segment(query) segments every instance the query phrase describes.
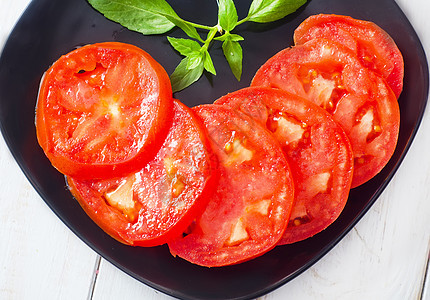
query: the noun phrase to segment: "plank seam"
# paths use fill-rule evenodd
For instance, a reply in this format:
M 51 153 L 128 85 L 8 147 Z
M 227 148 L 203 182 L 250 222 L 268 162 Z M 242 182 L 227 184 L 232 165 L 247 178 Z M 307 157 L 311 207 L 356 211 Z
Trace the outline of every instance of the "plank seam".
M 430 280 L 429 274 L 430 270 L 430 265 L 429 267 L 430 261 L 430 242 L 429 245 L 427 252 L 427 259 L 424 270 L 424 274 L 420 292 L 419 300 L 427 300 L 430 296 L 430 292 L 429 288 Z
M 101 256 L 99 255 L 97 255 L 92 278 L 88 296 L 88 300 L 92 300 L 93 298 L 96 285 L 97 278 L 98 278 L 101 261 Z

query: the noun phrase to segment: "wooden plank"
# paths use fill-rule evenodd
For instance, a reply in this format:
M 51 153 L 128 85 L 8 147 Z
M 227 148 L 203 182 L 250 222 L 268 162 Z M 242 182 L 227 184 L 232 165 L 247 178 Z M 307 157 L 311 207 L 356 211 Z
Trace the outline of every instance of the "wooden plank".
M 430 298 L 430 244 L 429 244 L 427 261 L 426 268 L 426 273 L 424 276 L 422 283 L 422 289 L 420 297 L 421 300 L 429 300 Z
M 92 300 L 119 299 L 134 299 L 157 300 L 164 300 L 175 299 L 151 288 L 145 285 L 124 273 L 108 262 L 102 258 Z
M 87 299 L 91 282 L 96 255 L 65 226 L 61 222 L 47 206 L 31 186 L 18 167 L 2 138 L 0 142 L 0 169 L 2 173 L 0 177 L 0 204 L 0 299 Z M 16 0 L 12 1 L 0 1 L 0 49 L 2 49 L 7 37 L 13 26 L 29 2 L 28 0 Z
M 8 170 L 8 176 L 1 176 L 0 181 L 1 188 L 0 199 L 1 206 L 0 215 L 0 298 L 5 299 L 82 299 L 87 297 L 90 286 L 96 255 L 65 226 L 61 222 L 45 204 L 24 177 L 7 151 L 3 141 L 0 143 L 0 169 Z

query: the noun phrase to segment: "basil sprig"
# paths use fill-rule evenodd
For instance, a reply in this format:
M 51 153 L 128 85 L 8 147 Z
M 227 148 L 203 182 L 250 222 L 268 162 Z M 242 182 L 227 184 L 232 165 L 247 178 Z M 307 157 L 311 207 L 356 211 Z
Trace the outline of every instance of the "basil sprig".
M 182 19 L 165 0 L 87 0 L 93 7 L 107 18 L 118 23 L 129 29 L 147 35 L 166 33 L 176 26 L 182 29 L 190 39 L 169 37 L 168 40 L 172 47 L 184 57 L 171 75 L 172 88 L 174 92 L 184 89 L 199 79 L 205 70 L 216 76 L 216 71 L 208 49 L 214 40 L 222 42 L 223 53 L 236 79 L 240 80 L 242 73 L 242 66 L 243 52 L 240 43 L 244 38 L 232 32 L 237 26 L 246 22 L 268 23 L 281 19 L 295 11 L 308 0 L 253 0 L 246 17 L 240 20 L 233 0 L 217 0 L 218 6 L 218 21 L 216 25 L 208 26 L 194 23 Z M 208 31 L 206 38 L 202 38 L 198 31 Z

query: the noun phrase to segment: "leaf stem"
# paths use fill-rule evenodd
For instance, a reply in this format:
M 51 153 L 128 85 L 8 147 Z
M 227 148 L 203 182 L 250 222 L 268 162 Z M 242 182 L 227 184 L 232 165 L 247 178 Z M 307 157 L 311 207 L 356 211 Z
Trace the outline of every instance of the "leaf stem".
M 216 26 L 212 27 L 212 28 L 209 35 L 208 36 L 207 40 L 212 40 L 218 31 L 218 27 Z
M 202 53 L 206 51 L 209 47 L 211 42 L 215 36 L 217 32 L 217 27 L 215 26 L 211 27 L 210 26 L 210 30 L 206 39 L 201 47 L 201 50 L 200 50 Z
M 209 31 L 213 29 L 213 26 L 208 26 L 195 23 L 188 21 L 184 20 L 182 21 L 196 28 L 208 30 Z
M 236 23 L 236 26 L 240 25 L 248 21 L 249 20 L 249 16 L 245 17 L 244 19 L 240 20 Z

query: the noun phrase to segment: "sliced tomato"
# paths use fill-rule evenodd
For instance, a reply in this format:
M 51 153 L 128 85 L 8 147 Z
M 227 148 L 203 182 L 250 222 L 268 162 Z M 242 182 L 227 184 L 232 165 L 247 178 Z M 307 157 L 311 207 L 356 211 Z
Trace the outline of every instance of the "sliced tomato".
M 363 65 L 374 71 L 386 80 L 398 98 L 403 88 L 404 64 L 402 55 L 396 44 L 389 34 L 376 24 L 370 21 L 358 20 L 348 16 L 328 14 L 312 15 L 299 25 L 294 33 L 294 40 L 296 45 L 303 44 L 310 40 L 317 38 L 326 38 L 341 43 L 354 51 Z
M 343 129 L 336 123 L 328 112 L 309 101 L 281 90 L 261 87 L 250 87 L 229 94 L 219 99 L 214 103 L 225 105 L 247 114 L 271 131 L 276 139 L 280 144 L 289 163 L 295 184 L 295 200 L 288 226 L 279 244 L 288 244 L 306 239 L 325 229 L 337 219 L 346 204 L 349 194 L 353 171 L 353 157 L 351 145 Z
M 100 180 L 84 180 L 68 177 L 68 183 L 72 193 L 89 216 L 106 232 L 114 238 L 123 243 L 135 246 L 151 246 L 163 244 L 172 238 L 182 233 L 192 221 L 204 208 L 218 180 L 217 161 L 210 148 L 203 125 L 195 117 L 191 110 L 179 102 L 175 101 L 173 123 L 167 137 L 155 158 L 137 172 L 119 178 Z
M 289 167 L 280 147 L 267 130 L 245 115 L 223 106 L 211 104 L 194 108 L 198 116 L 203 120 L 208 132 L 212 147 L 219 160 L 220 180 L 216 190 L 202 214 L 183 236 L 168 243 L 171 253 L 199 265 L 211 267 L 230 265 L 246 261 L 267 252 L 275 246 L 281 237 L 287 225 L 293 201 L 294 187 Z
M 252 82 L 252 86 L 263 86 L 279 88 L 309 100 L 326 109 L 342 127 L 347 134 L 352 146 L 354 155 L 354 171 L 352 187 L 356 187 L 371 179 L 382 170 L 391 157 L 396 147 L 399 130 L 400 116 L 399 107 L 396 97 L 384 80 L 371 71 L 363 67 L 351 50 L 338 43 L 324 39 L 314 39 L 306 43 L 283 50 L 267 61 L 257 72 Z
M 168 131 L 172 108 L 172 91 L 168 75 L 162 67 L 148 54 L 139 48 L 128 44 L 112 42 L 88 45 L 75 50 L 57 60 L 46 72 L 41 83 L 36 110 L 36 118 L 37 138 L 46 155 L 57 169 L 66 175 L 78 178 L 103 178 L 123 175 L 138 167 L 154 156 Z

